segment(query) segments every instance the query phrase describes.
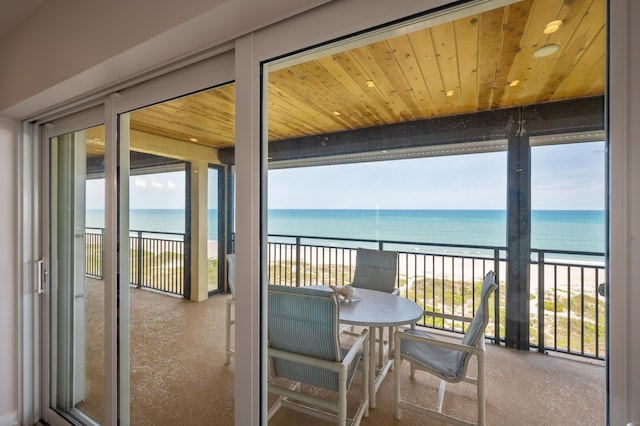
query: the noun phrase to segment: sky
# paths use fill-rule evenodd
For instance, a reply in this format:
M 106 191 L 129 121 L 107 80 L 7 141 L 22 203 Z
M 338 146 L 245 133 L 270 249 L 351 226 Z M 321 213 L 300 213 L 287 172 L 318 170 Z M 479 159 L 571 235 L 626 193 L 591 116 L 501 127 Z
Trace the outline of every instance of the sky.
M 327 166 L 272 170 L 268 174 L 268 203 L 270 209 L 506 209 L 507 152 L 488 153 Z M 585 210 L 604 210 L 605 192 L 605 147 L 603 142 L 536 147 L 532 149 L 532 209 Z M 168 173 L 130 177 L 130 209 L 184 209 L 184 172 Z M 100 209 L 104 208 L 104 180 L 87 181 L 87 209 Z M 214 201 L 217 196 L 216 185 L 211 180 L 209 198 Z

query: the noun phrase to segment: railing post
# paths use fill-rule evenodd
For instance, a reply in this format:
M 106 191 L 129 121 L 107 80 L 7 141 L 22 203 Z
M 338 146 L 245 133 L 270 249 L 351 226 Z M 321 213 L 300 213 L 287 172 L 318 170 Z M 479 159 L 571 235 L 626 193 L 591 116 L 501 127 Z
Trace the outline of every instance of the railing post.
M 496 275 L 496 283 L 498 286 L 494 294 L 494 327 L 495 343 L 499 344 L 500 340 L 500 285 L 499 287 L 500 279 L 500 251 L 498 248 L 494 248 L 494 271 Z
M 296 235 L 296 287 L 300 287 L 300 237 Z
M 538 324 L 538 352 L 545 352 L 545 336 L 544 329 L 545 325 L 544 314 L 544 296 L 545 278 L 544 280 L 545 265 L 544 252 L 539 250 L 538 255 Z
M 104 228 L 100 228 L 100 277 L 104 279 Z
M 137 234 L 138 241 L 137 242 L 137 287 L 141 289 L 142 281 L 142 263 L 143 259 L 142 252 L 142 231 L 138 231 Z

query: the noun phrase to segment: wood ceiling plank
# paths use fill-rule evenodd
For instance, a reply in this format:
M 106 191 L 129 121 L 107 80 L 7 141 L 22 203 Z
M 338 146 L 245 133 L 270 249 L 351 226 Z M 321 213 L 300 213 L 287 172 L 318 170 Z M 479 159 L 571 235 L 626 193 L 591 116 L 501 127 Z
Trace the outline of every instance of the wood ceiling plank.
M 352 91 L 353 82 L 350 75 L 340 66 L 338 57 L 345 54 L 339 54 L 328 57 L 324 60 L 307 63 L 300 65 L 309 77 L 299 92 L 303 94 L 307 103 L 312 104 L 316 102 L 321 110 L 333 119 L 340 129 L 345 129 L 358 127 L 358 120 L 363 110 Z
M 428 28 L 424 30 L 409 34 L 408 37 L 410 41 L 423 77 L 430 97 L 430 103 L 422 106 L 424 118 L 446 115 L 446 98 L 442 79 L 439 73 L 438 63 L 430 30 Z
M 455 33 L 453 23 L 446 23 L 431 28 L 430 30 L 437 62 L 440 77 L 442 81 L 444 96 L 441 109 L 447 114 L 458 114 L 462 112 L 459 91 L 461 86 L 459 78 L 459 73 Z
M 561 29 L 556 34 L 566 28 L 566 37 L 557 41 L 561 46 L 560 51 L 553 55 L 557 60 L 550 74 L 546 85 L 539 95 L 539 99 L 558 100 L 554 95 L 555 92 L 575 67 L 590 45 L 604 30 L 606 6 L 602 0 L 586 0 L 578 1 L 574 0 L 570 4 L 564 3 L 560 15 L 565 17 Z M 604 49 L 604 44 L 600 47 Z
M 520 2 L 510 5 L 506 9 L 505 18 L 501 34 L 501 40 L 498 60 L 493 85 L 491 108 L 496 109 L 511 106 L 508 96 L 511 92 L 508 90 L 510 81 L 509 77 L 511 69 L 520 53 L 522 41 L 530 14 L 531 1 L 526 2 Z
M 481 14 L 479 20 L 479 31 L 480 35 L 479 39 L 478 56 L 478 110 L 483 111 L 489 109 L 492 102 L 493 85 L 494 83 L 503 23 L 505 15 L 505 8 L 499 8 Z
M 479 39 L 478 14 L 460 19 L 454 22 L 454 27 L 456 47 L 456 54 L 458 58 L 460 85 L 458 89 L 460 102 L 461 111 L 473 112 L 478 110 L 478 94 L 477 90 L 478 78 L 478 47 Z
M 534 68 L 536 60 L 533 55 L 534 50 L 543 45 L 547 37 L 543 33 L 546 24 L 553 20 L 557 19 L 561 5 L 555 0 L 549 3 L 549 0 L 526 0 L 530 9 L 529 18 L 523 30 L 523 34 L 520 41 L 520 51 L 514 58 L 507 77 L 507 81 L 511 82 L 517 79 L 520 83 L 516 86 L 506 88 L 503 103 L 506 106 L 515 106 L 521 103 L 521 98 L 524 99 L 529 96 L 526 89 L 530 86 L 534 86 L 539 77 Z M 539 90 L 540 85 L 538 84 L 535 90 Z
M 287 101 L 279 100 L 270 105 L 269 109 L 268 128 L 268 135 L 269 141 L 275 140 L 286 139 L 298 134 L 308 135 L 317 134 L 317 132 L 330 128 L 329 126 L 337 127 L 334 122 L 327 121 L 323 116 L 316 121 L 303 120 L 298 113 L 299 108 L 305 107 L 295 99 L 288 96 Z
M 274 76 L 269 76 L 270 84 L 276 87 L 291 98 L 287 101 L 295 107 L 295 113 L 301 121 L 313 125 L 323 122 L 329 132 L 348 128 L 353 125 L 347 114 L 338 116 L 333 113 L 343 100 L 336 99 L 336 94 L 326 85 L 326 79 L 335 79 L 333 72 L 327 73 L 323 63 L 313 61 L 314 72 L 309 72 L 309 68 L 302 64 L 296 66 L 284 73 L 276 72 Z M 322 75 L 325 81 L 318 81 L 314 73 Z M 330 65 L 333 61 L 330 57 L 328 61 Z M 348 93 L 343 93 L 346 98 Z
M 178 140 L 187 141 L 195 137 L 202 145 L 220 148 L 233 145 L 235 130 L 235 84 L 229 84 L 196 94 L 175 99 L 136 111 L 131 113 L 131 128 L 155 134 L 168 136 Z
M 603 94 L 605 86 L 606 48 L 606 33 L 603 27 L 598 35 L 585 50 L 578 60 L 576 66 L 572 68 L 553 94 L 554 99 L 569 99 L 586 96 Z
M 420 117 L 416 113 L 418 107 L 411 91 L 411 87 L 408 83 L 404 76 L 392 49 L 386 41 L 370 44 L 369 49 L 371 55 L 375 59 L 382 69 L 389 85 L 385 85 L 386 91 L 386 95 L 389 100 L 389 104 L 398 118 L 398 121 L 410 121 L 415 120 Z
M 544 26 L 540 30 L 540 41 L 533 46 L 534 50 L 540 47 L 551 44 L 558 44 L 561 48 L 555 53 L 546 57 L 532 58 L 533 66 L 525 89 L 520 93 L 519 103 L 528 104 L 539 102 L 547 102 L 552 100 L 552 94 L 562 78 L 563 73 L 559 67 L 568 65 L 570 60 L 567 56 L 569 52 L 567 48 L 577 29 L 582 16 L 587 10 L 592 0 L 573 0 L 568 8 L 566 2 L 557 3 L 551 0 L 540 0 L 539 8 L 548 9 L 558 8 L 557 16 L 550 18 L 553 20 L 558 19 L 564 22 L 558 31 L 547 35 L 543 35 Z
M 269 102 L 282 103 L 282 109 L 289 115 L 275 116 L 270 109 L 269 114 L 269 130 L 273 129 L 275 133 L 285 134 L 289 135 L 296 132 L 302 132 L 306 134 L 305 129 L 315 132 L 323 128 L 327 131 L 336 131 L 342 128 L 342 124 L 336 120 L 327 108 L 322 108 L 319 104 L 323 101 L 321 96 L 314 97 L 308 94 L 307 89 L 295 77 L 283 75 L 279 71 L 269 74 Z M 315 101 L 309 102 L 309 95 Z
M 353 50 L 351 53 L 356 61 L 367 71 L 366 73 L 374 83 L 375 87 L 365 93 L 372 95 L 372 102 L 381 122 L 387 124 L 397 122 L 401 116 L 403 103 L 398 101 L 398 97 L 387 72 L 374 54 L 374 51 L 367 46 Z
M 421 119 L 426 117 L 424 105 L 429 105 L 431 98 L 429 91 L 425 83 L 425 79 L 412 44 L 410 40 L 406 35 L 389 39 L 387 43 L 396 58 L 399 73 L 398 78 L 403 78 L 406 82 L 405 97 L 405 103 L 412 111 L 411 116 L 415 119 Z
M 351 129 L 375 126 L 383 123 L 376 102 L 375 91 L 367 91 L 366 82 L 370 79 L 366 71 L 356 58 L 348 51 L 317 62 L 322 63 L 325 73 L 318 76 L 320 80 L 331 92 L 332 99 L 339 101 L 333 103 L 334 111 L 338 111 L 345 120 L 350 120 L 346 123 L 345 129 Z

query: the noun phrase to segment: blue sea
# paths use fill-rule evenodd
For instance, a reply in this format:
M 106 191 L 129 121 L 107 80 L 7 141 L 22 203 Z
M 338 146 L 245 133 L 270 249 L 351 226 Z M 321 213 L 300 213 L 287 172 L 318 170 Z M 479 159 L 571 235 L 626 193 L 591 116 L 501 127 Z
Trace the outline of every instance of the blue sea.
M 492 246 L 506 246 L 506 212 L 502 210 L 289 210 L 270 210 L 268 216 L 268 234 L 277 234 L 324 237 L 454 244 Z M 532 212 L 532 245 L 533 249 L 604 252 L 605 244 L 604 212 L 591 210 L 538 210 Z M 150 210 L 130 210 L 130 228 L 134 230 L 183 233 L 185 228 L 185 210 L 154 209 Z M 99 210 L 87 210 L 87 227 L 104 227 L 103 212 Z M 208 239 L 217 240 L 217 210 L 210 210 Z

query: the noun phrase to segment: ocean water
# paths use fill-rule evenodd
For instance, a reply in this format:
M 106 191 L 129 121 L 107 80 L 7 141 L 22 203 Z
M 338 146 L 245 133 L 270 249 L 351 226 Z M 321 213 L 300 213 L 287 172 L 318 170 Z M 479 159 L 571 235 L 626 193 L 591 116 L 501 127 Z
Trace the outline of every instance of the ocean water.
M 506 246 L 506 212 L 502 210 L 291 210 L 269 210 L 268 233 L 273 234 L 396 241 L 492 246 Z M 532 249 L 603 252 L 605 247 L 604 212 L 591 210 L 538 210 L 532 212 Z M 185 210 L 130 210 L 130 228 L 134 230 L 183 233 L 185 228 Z M 87 210 L 87 227 L 104 227 L 103 212 L 99 210 Z M 208 239 L 217 240 L 217 210 L 210 210 Z

